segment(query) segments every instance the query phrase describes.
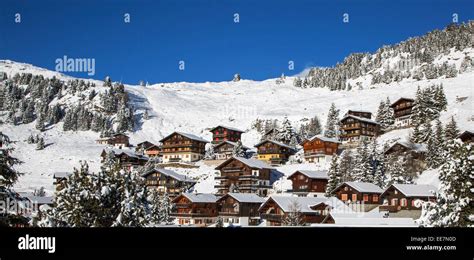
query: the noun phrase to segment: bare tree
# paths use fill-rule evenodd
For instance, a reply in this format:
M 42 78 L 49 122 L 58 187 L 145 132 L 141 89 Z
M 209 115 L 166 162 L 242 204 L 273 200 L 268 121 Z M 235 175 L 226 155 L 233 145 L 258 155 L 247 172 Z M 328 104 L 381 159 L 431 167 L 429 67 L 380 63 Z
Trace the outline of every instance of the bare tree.
M 299 201 L 294 200 L 290 205 L 288 214 L 283 220 L 283 225 L 288 226 L 303 226 L 304 222 L 302 218 L 301 209 L 301 205 L 297 202 Z

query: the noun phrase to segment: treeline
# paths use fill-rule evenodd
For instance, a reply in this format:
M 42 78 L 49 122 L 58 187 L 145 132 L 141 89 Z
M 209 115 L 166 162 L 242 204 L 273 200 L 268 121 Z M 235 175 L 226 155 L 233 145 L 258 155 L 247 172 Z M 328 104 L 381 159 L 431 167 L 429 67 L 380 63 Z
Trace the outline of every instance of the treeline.
M 372 84 L 383 83 L 387 84 L 400 81 L 406 78 L 412 78 L 417 80 L 426 79 L 432 79 L 444 76 L 448 78 L 455 77 L 458 73 L 462 73 L 473 67 L 474 63 L 470 57 L 466 55 L 463 60 L 459 69 L 453 65 L 446 62 L 441 64 L 434 64 L 433 62 L 436 57 L 441 54 L 448 54 L 452 48 L 459 51 L 474 46 L 472 35 L 474 34 L 474 21 L 468 23 L 460 24 L 452 24 L 443 30 L 435 30 L 430 32 L 423 36 L 411 38 L 398 44 L 385 46 L 377 50 L 375 54 L 363 53 L 358 53 L 352 54 L 345 58 L 342 63 L 338 63 L 335 67 L 327 68 L 312 68 L 306 77 L 302 78 L 296 78 L 293 84 L 297 87 L 308 88 L 324 87 L 333 90 L 350 90 L 354 87 L 346 81 L 368 74 L 372 74 Z M 385 66 L 387 60 L 395 57 L 399 57 L 396 65 L 392 67 Z
M 133 131 L 134 125 L 134 110 L 130 103 L 123 84 L 113 83 L 109 77 L 104 80 L 104 87 L 108 88 L 104 93 L 96 94 L 96 84 L 77 79 L 64 82 L 55 77 L 45 78 L 41 75 L 33 75 L 29 73 L 17 74 L 10 79 L 3 78 L 4 88 L 0 90 L 0 94 L 3 101 L 0 106 L 0 110 L 8 111 L 7 122 L 15 125 L 32 123 L 36 120 L 36 128 L 42 132 L 47 127 L 64 121 L 63 131 L 84 131 L 91 130 L 97 132 L 101 132 L 104 137 L 115 132 Z

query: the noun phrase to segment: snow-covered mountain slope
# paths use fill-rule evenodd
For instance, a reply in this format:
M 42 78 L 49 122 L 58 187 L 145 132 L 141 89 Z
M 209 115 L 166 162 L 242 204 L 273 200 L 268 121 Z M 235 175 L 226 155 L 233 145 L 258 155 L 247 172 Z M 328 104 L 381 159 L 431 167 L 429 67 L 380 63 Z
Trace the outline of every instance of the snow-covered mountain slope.
M 297 88 L 293 86 L 293 78 L 288 76 L 283 84 L 276 84 L 276 79 L 261 81 L 242 80 L 238 82 L 177 83 L 157 84 L 144 87 L 140 86 L 126 85 L 126 89 L 138 115 L 147 109 L 151 119 L 142 122 L 136 131 L 130 134 L 132 144 L 144 141 L 158 142 L 161 138 L 174 131 L 180 131 L 192 133 L 210 140 L 211 135 L 208 129 L 220 124 L 239 128 L 247 131 L 243 136 L 244 145 L 252 147 L 258 142 L 261 135 L 250 127 L 256 119 L 282 119 L 285 115 L 297 126 L 302 119 L 318 116 L 324 125 L 328 109 L 333 101 L 342 114 L 349 109 L 358 109 L 370 111 L 375 115 L 379 102 L 387 97 L 394 101 L 400 97 L 414 97 L 417 85 L 422 87 L 442 83 L 448 100 L 448 110 L 442 113 L 440 118 L 443 123 L 453 116 L 462 130 L 474 129 L 473 94 L 474 71 L 469 71 L 452 78 L 443 78 L 417 81 L 409 78 L 397 83 L 370 85 L 370 80 L 360 80 L 362 88 L 354 88 L 349 91 L 331 91 L 326 88 Z M 26 125 L 0 125 L 1 130 L 16 142 L 14 156 L 25 162 L 17 167 L 24 174 L 16 185 L 17 190 L 28 191 L 43 186 L 49 191 L 53 191 L 53 173 L 59 171 L 68 171 L 79 165 L 79 160 L 87 161 L 93 170 L 99 169 L 99 155 L 104 146 L 95 144 L 94 140 L 98 138 L 100 134 L 91 131 L 81 132 L 62 132 L 62 122 L 44 132 L 47 147 L 41 151 L 35 151 L 35 144 L 27 144 L 26 140 L 30 134 L 40 133 L 34 126 L 34 122 Z M 71 77 L 25 64 L 8 61 L 0 61 L 0 71 L 7 72 L 10 77 L 15 73 L 31 73 L 67 80 Z M 203 166 L 194 173 L 206 182 L 196 186 L 200 192 L 212 191 L 213 176 L 209 180 L 205 175 L 215 174 L 211 167 Z M 381 142 L 407 137 L 410 131 L 406 129 L 393 131 L 379 137 Z M 286 174 L 299 167 L 312 167 L 311 165 L 283 166 L 281 171 Z M 463 52 L 474 58 L 474 50 L 468 48 Z M 458 97 L 465 97 L 464 101 L 458 101 Z M 102 82 L 93 80 L 100 87 Z M 427 183 L 434 178 L 425 178 Z M 449 55 L 443 59 L 450 59 Z

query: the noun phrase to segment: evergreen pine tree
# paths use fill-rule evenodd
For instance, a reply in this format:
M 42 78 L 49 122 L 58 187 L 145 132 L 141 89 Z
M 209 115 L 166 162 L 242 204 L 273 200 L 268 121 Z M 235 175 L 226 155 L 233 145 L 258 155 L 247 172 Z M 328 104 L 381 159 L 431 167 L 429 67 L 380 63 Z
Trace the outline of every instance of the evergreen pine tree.
M 330 108 L 328 114 L 327 120 L 324 133 L 324 136 L 330 138 L 336 138 L 338 137 L 337 128 L 339 120 L 339 111 L 336 107 L 334 103 L 332 103 Z
M 326 187 L 325 195 L 326 197 L 330 197 L 334 195 L 333 192 L 342 182 L 341 173 L 340 175 L 339 166 L 339 160 L 338 156 L 334 153 L 328 172 L 328 183 Z
M 232 154 L 234 155 L 232 156 L 238 157 L 242 157 L 246 158 L 246 153 L 244 149 L 241 141 L 239 140 L 236 145 L 237 146 L 234 146 Z
M 459 136 L 460 132 L 457 126 L 457 124 L 453 117 L 451 117 L 451 120 L 446 124 L 445 129 L 445 137 L 446 141 L 450 141 L 455 139 Z
M 357 148 L 357 152 L 355 156 L 355 162 L 353 170 L 351 175 L 354 181 L 363 182 L 370 182 L 371 180 L 372 171 L 371 166 L 371 160 L 370 155 L 368 149 L 368 141 L 364 138 Z
M 37 143 L 36 150 L 43 150 L 45 146 L 44 140 L 41 136 L 41 139 L 40 137 Z

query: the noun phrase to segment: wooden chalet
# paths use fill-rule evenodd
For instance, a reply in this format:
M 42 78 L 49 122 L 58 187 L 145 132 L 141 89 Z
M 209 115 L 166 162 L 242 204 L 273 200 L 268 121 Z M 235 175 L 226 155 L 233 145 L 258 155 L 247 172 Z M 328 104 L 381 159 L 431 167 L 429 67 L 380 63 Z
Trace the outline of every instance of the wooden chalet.
M 130 145 L 129 141 L 129 137 L 126 135 L 121 133 L 117 133 L 109 137 L 97 139 L 96 142 L 97 143 L 99 144 L 110 145 L 120 149 L 122 148 L 129 147 Z
M 458 138 L 461 139 L 462 142 L 467 143 L 474 143 L 474 132 L 472 131 L 465 131 L 459 135 Z
M 327 171 L 318 171 L 302 170 L 298 170 L 289 176 L 287 179 L 292 181 L 292 188 L 289 192 L 304 196 L 308 195 L 310 193 L 325 193 L 328 182 L 328 178 Z
M 68 177 L 72 175 L 72 172 L 55 172 L 53 176 L 54 180 L 53 184 L 55 185 L 56 189 L 56 191 L 59 191 L 66 187 L 66 184 Z
M 225 224 L 234 225 L 245 226 L 254 225 L 258 225 L 260 220 L 259 213 L 258 209 L 265 200 L 265 199 L 255 194 L 249 193 L 228 193 L 217 200 L 219 216 L 222 217 Z
M 135 153 L 130 150 L 120 149 L 104 149 L 101 154 L 102 162 L 106 159 L 109 153 L 113 155 L 115 160 L 117 160 L 120 164 L 121 168 L 125 170 L 130 171 L 139 166 L 144 166 L 148 161 L 148 157 L 141 155 Z
M 364 204 L 362 210 L 368 211 L 374 208 L 379 205 L 381 201 L 380 197 L 383 192 L 381 188 L 371 183 L 359 182 L 345 182 L 340 185 L 333 191 L 338 199 L 344 202 L 355 204 Z
M 395 124 L 396 127 L 407 127 L 411 126 L 411 120 L 410 118 L 412 113 L 412 109 L 414 105 L 414 99 L 406 98 L 403 97 L 392 103 L 390 107 L 392 108 L 394 112 Z
M 218 214 L 217 203 L 218 197 L 212 194 L 205 194 L 183 193 L 178 196 L 172 201 L 174 207 L 171 215 L 175 217 L 179 225 L 189 225 L 206 226 L 211 225 L 216 222 Z
M 213 147 L 215 155 L 217 160 L 226 160 L 232 157 L 234 148 L 238 145 L 238 143 L 229 141 L 223 141 Z M 249 148 L 245 146 L 242 145 L 243 150 L 247 151 Z
M 160 147 L 156 145 L 152 145 L 152 146 L 146 149 L 145 148 L 144 154 L 149 157 L 160 157 L 161 155 L 161 147 Z
M 295 214 L 299 219 L 300 225 L 309 225 L 315 223 L 322 223 L 326 220 L 329 213 L 334 209 L 339 210 L 352 211 L 341 202 L 335 198 L 315 197 L 302 197 L 284 196 L 278 195 L 280 196 L 271 196 L 260 206 L 259 210 L 261 219 L 266 221 L 266 226 L 283 226 L 290 213 Z
M 217 167 L 215 169 L 220 171 L 220 176 L 216 176 L 215 179 L 220 181 L 220 183 L 214 187 L 218 189 L 218 194 L 225 194 L 229 192 L 250 193 L 255 193 L 261 196 L 267 196 L 268 190 L 272 188 L 271 179 L 271 173 L 273 168 L 264 162 L 254 159 L 250 159 L 239 157 L 232 157 L 221 164 Z
M 431 185 L 402 184 L 393 184 L 387 188 L 381 195 L 383 201 L 383 205 L 379 209 L 380 211 L 397 212 L 403 210 L 417 210 L 421 211 L 421 205 L 417 204 L 417 201 L 429 201 L 436 202 L 436 194 L 437 188 Z
M 192 162 L 200 160 L 204 157 L 205 153 L 205 145 L 209 142 L 201 138 L 192 134 L 185 133 L 179 132 L 174 132 L 167 136 L 160 141 L 163 144 L 161 152 L 163 156 L 163 163 L 182 162 Z
M 257 148 L 258 159 L 266 162 L 272 165 L 278 165 L 283 164 L 287 162 L 290 156 L 295 154 L 296 150 L 292 147 L 283 143 L 271 140 L 264 140 L 254 146 Z
M 414 171 L 421 171 L 426 169 L 426 160 L 425 162 L 427 151 L 427 146 L 424 144 L 415 144 L 410 142 L 402 141 L 398 141 L 393 144 L 384 151 L 385 155 L 394 160 L 401 157 L 405 158 L 405 160 L 410 160 L 410 164 Z
M 361 112 L 357 113 L 349 111 L 344 118 L 340 120 L 340 129 L 341 131 L 340 138 L 343 143 L 357 143 L 363 138 L 367 139 L 371 139 L 377 136 L 379 132 L 380 127 L 378 123 L 369 118 L 370 112 Z M 354 115 L 356 114 L 364 115 L 364 117 Z
M 212 140 L 212 144 L 218 144 L 224 141 L 237 142 L 241 140 L 241 134 L 245 132 L 241 130 L 236 128 L 234 128 L 220 125 L 210 129 L 210 131 L 213 135 Z
M 156 189 L 161 193 L 166 193 L 172 198 L 177 197 L 181 192 L 186 192 L 192 187 L 196 184 L 196 181 L 190 178 L 185 175 L 179 174 L 173 171 L 165 169 L 160 168 L 156 168 L 148 171 L 141 175 L 145 178 L 146 187 Z
M 317 135 L 305 140 L 304 140 L 302 144 L 304 151 L 304 157 L 307 162 L 314 163 L 328 163 L 332 160 L 332 156 L 339 153 L 339 148 L 340 142 L 336 139 L 332 138 L 328 138 L 321 135 Z
M 144 151 L 149 148 L 153 146 L 154 146 L 154 144 L 148 141 L 143 141 L 145 142 L 142 142 L 138 144 L 137 144 L 135 148 L 136 152 L 143 151 Z

